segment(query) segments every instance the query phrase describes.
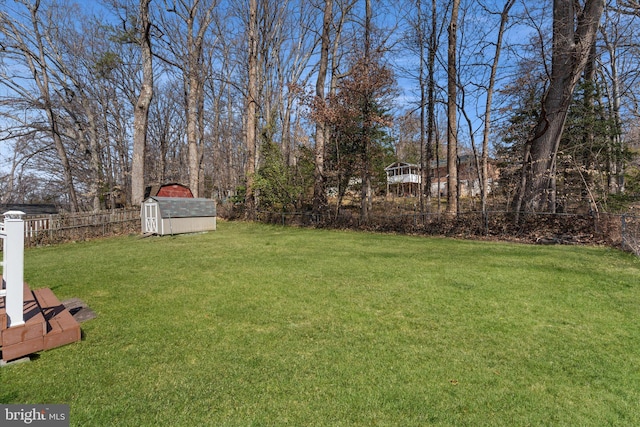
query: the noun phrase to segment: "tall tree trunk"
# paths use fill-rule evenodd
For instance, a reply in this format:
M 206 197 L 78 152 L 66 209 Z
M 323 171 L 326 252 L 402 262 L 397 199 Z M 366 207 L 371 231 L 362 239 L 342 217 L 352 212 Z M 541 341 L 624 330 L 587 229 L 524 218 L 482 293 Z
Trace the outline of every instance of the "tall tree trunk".
M 425 36 L 423 31 L 422 12 L 422 0 L 416 0 L 417 17 L 416 24 L 417 40 L 419 47 L 419 59 L 420 63 L 419 68 L 420 105 L 420 135 L 419 139 L 420 149 L 420 172 L 419 195 L 420 211 L 422 214 L 425 210 L 425 187 L 427 186 L 429 178 L 428 167 L 429 160 L 425 149 L 426 113 L 426 81 L 424 62 L 425 64 Z
M 587 120 L 583 128 L 583 144 L 585 151 L 584 167 L 588 171 L 596 169 L 597 155 L 594 151 L 595 137 L 594 120 L 596 120 L 595 111 L 595 99 L 594 99 L 596 84 L 596 46 L 594 42 L 591 48 L 588 61 L 585 67 L 584 74 L 585 92 L 583 102 L 583 107 L 587 117 Z M 583 183 L 585 187 L 583 194 L 585 200 L 589 205 L 593 213 L 598 211 L 597 203 L 594 194 L 595 175 L 591 173 L 582 174 L 580 167 L 578 169 L 582 176 Z
M 362 126 L 361 169 L 361 200 L 360 219 L 362 223 L 366 223 L 369 218 L 369 212 L 371 192 L 371 176 L 369 164 L 370 162 L 370 135 L 371 127 L 370 110 L 372 97 L 370 93 L 364 93 L 364 103 L 362 113 Z M 371 0 L 366 0 L 365 5 L 364 49 L 365 72 L 367 75 L 370 67 L 371 20 L 372 16 L 371 4 Z
M 434 145 L 437 148 L 435 141 L 435 63 L 437 44 L 437 19 L 436 15 L 437 9 L 437 0 L 432 0 L 431 5 L 431 30 L 429 40 L 429 47 L 427 67 L 428 78 L 427 93 L 428 91 L 427 100 L 428 104 L 427 113 L 427 138 L 426 161 L 426 176 L 425 180 L 426 186 L 427 198 L 430 199 L 431 195 L 431 162 L 434 157 Z M 439 182 L 438 178 L 438 188 L 437 192 L 438 202 L 438 211 L 440 205 Z M 436 160 L 436 171 L 440 165 Z
M 334 38 L 331 44 L 331 70 L 329 86 L 329 95 L 334 96 L 337 90 L 339 75 L 339 70 L 341 59 L 340 51 L 342 35 L 343 30 L 351 12 L 358 0 L 352 0 L 343 3 L 339 2 L 336 4 L 340 6 L 340 12 L 339 19 L 336 18 Z M 340 178 L 338 175 L 338 195 L 334 218 L 338 218 L 346 189 L 340 186 Z M 337 164 L 340 164 L 340 155 L 338 147 L 338 141 L 328 131 L 325 135 L 325 146 L 329 143 L 335 145 L 338 156 Z
M 314 181 L 313 212 L 317 214 L 321 213 L 326 205 L 324 166 L 325 147 L 326 127 L 324 121 L 317 121 L 315 131 L 315 158 Z M 329 37 L 333 18 L 332 19 L 333 0 L 325 0 L 325 4 L 323 20 L 323 27 L 321 39 L 320 61 L 316 85 L 316 102 L 325 102 L 325 88 L 328 65 L 328 56 L 330 41 Z
M 238 184 L 237 176 L 234 172 L 236 169 L 236 164 L 235 160 L 238 158 L 234 155 L 235 150 L 228 146 L 227 151 L 226 177 L 227 185 L 226 189 L 229 193 L 225 195 L 233 194 L 235 197 Z M 227 92 L 227 95 L 226 99 L 227 103 L 226 107 L 227 111 L 227 135 L 230 135 L 233 128 L 233 116 L 230 112 L 233 110 L 232 93 L 232 86 L 228 84 L 226 88 Z M 232 138 L 226 137 L 230 139 Z
M 608 173 L 607 180 L 607 191 L 615 193 L 623 191 L 624 187 L 624 164 L 620 153 L 622 150 L 621 125 L 622 121 L 620 113 L 621 103 L 621 97 L 620 78 L 618 70 L 618 41 L 610 39 L 607 29 L 603 26 L 600 30 L 604 43 L 606 49 L 610 59 L 610 87 L 604 86 L 607 90 L 607 100 L 610 120 L 613 124 L 613 131 L 610 137 L 610 143 L 607 149 L 607 169 Z M 606 20 L 610 20 L 609 11 L 605 11 Z
M 457 128 L 457 66 L 456 62 L 457 40 L 457 25 L 460 0 L 453 0 L 452 5 L 451 19 L 448 31 L 448 68 L 447 77 L 448 85 L 447 116 L 448 120 L 447 135 L 447 170 L 448 174 L 447 183 L 447 205 L 446 212 L 449 214 L 457 214 L 458 210 L 458 196 L 457 159 L 458 155 Z
M 134 123 L 133 154 L 131 168 L 131 201 L 133 205 L 140 205 L 144 197 L 145 183 L 144 179 L 145 165 L 145 158 L 147 134 L 149 110 L 153 95 L 153 74 L 151 41 L 150 28 L 149 5 L 152 0 L 140 0 L 139 7 L 139 20 L 140 18 L 139 40 L 141 52 L 143 72 L 143 79 L 139 96 L 134 109 Z
M 487 89 L 487 93 L 485 110 L 484 125 L 482 148 L 481 177 L 481 208 L 484 215 L 487 211 L 487 197 L 489 189 L 488 164 L 488 157 L 491 120 L 491 111 L 493 95 L 504 33 L 508 20 L 509 12 L 516 0 L 507 0 L 501 14 L 495 53 L 491 69 L 489 85 Z
M 204 131 L 203 127 L 204 111 L 204 81 L 205 75 L 203 68 L 205 63 L 204 56 L 204 49 L 205 35 L 213 20 L 213 12 L 216 2 L 203 6 L 200 1 L 194 1 L 191 5 L 184 4 L 184 10 L 177 13 L 186 25 L 186 48 L 187 63 L 183 65 L 184 80 L 186 97 L 187 139 L 188 153 L 189 185 L 194 197 L 200 197 L 202 190 L 204 149 L 203 148 Z M 204 6 L 205 8 L 196 31 L 198 13 Z
M 90 161 L 90 167 L 93 176 L 90 185 L 90 189 L 93 196 L 93 210 L 97 211 L 101 209 L 101 199 L 100 199 L 102 187 L 104 183 L 104 177 L 102 163 L 100 156 L 101 147 L 100 148 L 97 118 L 89 106 L 87 109 L 87 114 L 89 126 Z
M 188 81 L 187 108 L 186 114 L 187 120 L 188 169 L 189 167 L 189 186 L 195 198 L 200 196 L 200 172 L 203 154 L 202 149 L 202 140 L 200 137 L 200 131 L 199 120 L 202 110 L 200 107 L 204 102 L 202 85 L 199 77 L 195 71 L 191 71 L 187 77 Z
M 441 183 L 441 170 L 439 166 L 440 164 L 440 131 L 436 127 L 434 134 L 435 134 L 434 143 L 435 159 L 436 169 L 437 191 L 437 211 L 439 215 L 441 211 L 441 202 L 442 204 L 441 197 L 442 190 Z
M 255 219 L 256 213 L 256 200 L 254 190 L 254 181 L 256 169 L 257 143 L 256 133 L 257 95 L 258 63 L 258 42 L 257 37 L 258 31 L 257 4 L 257 0 L 249 0 L 248 44 L 248 87 L 246 103 L 246 126 L 245 141 L 247 153 L 246 166 L 245 170 L 246 176 L 246 196 L 245 201 L 246 215 L 247 219 Z
M 89 184 L 89 193 L 92 198 L 92 207 L 95 212 L 101 209 L 100 192 L 100 187 L 103 182 L 102 165 L 101 166 L 99 140 L 97 118 L 92 106 L 87 97 L 86 94 L 82 93 L 82 89 L 78 88 L 78 90 L 81 94 L 81 99 L 80 103 L 86 114 L 87 125 L 88 131 L 85 130 L 83 125 L 72 111 L 68 112 L 73 118 L 75 126 L 76 138 L 80 143 L 82 148 L 85 153 L 89 153 L 89 168 L 91 172 L 91 176 Z M 85 141 L 89 140 L 89 147 L 86 147 Z
M 575 10 L 576 1 L 571 0 L 554 0 L 553 11 L 553 40 L 552 67 L 549 86 L 542 102 L 542 110 L 532 138 L 527 145 L 530 154 L 524 158 L 522 183 L 515 210 L 528 212 L 555 211 L 555 188 L 556 156 L 574 90 L 586 65 L 597 31 L 604 6 L 604 0 L 586 0 L 584 7 L 580 12 Z

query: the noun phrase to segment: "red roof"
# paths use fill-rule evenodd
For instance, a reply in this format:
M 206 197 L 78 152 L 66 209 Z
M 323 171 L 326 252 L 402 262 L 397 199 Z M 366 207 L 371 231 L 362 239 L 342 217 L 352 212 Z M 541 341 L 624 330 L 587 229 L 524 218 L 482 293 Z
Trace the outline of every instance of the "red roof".
M 193 198 L 193 194 L 189 188 L 181 184 L 175 183 L 172 183 L 152 187 L 149 196 L 167 197 L 180 198 Z

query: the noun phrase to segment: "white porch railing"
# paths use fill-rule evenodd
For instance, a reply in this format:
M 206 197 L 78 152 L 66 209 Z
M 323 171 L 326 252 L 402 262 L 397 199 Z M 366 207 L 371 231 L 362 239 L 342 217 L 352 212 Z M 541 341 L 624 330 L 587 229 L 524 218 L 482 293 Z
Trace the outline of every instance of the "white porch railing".
M 23 275 L 24 259 L 24 213 L 20 211 L 9 211 L 4 213 L 4 223 L 0 223 L 0 236 L 3 240 L 2 278 L 4 283 L 4 288 L 0 287 L 0 297 L 4 297 L 6 312 L 9 320 L 8 327 L 16 326 L 24 324 L 23 307 L 23 295 L 24 279 Z

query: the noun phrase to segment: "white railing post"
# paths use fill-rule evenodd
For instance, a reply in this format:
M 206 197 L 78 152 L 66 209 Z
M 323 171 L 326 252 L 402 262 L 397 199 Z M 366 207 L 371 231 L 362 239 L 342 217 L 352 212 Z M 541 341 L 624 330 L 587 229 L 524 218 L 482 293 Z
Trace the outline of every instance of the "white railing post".
M 23 278 L 24 256 L 24 212 L 18 211 L 9 211 L 4 213 L 4 252 L 3 279 L 5 280 L 6 288 L 5 302 L 6 312 L 9 319 L 8 327 L 24 324 L 23 308 L 24 276 Z

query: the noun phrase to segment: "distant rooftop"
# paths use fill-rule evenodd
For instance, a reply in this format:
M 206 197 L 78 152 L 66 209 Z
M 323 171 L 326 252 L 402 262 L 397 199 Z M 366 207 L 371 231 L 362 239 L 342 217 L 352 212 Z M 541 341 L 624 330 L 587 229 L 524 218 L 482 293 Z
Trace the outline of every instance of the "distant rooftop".
M 27 215 L 49 215 L 58 214 L 58 208 L 53 204 L 23 204 L 12 203 L 8 204 L 0 204 L 0 215 L 8 211 L 14 210 L 23 212 Z

